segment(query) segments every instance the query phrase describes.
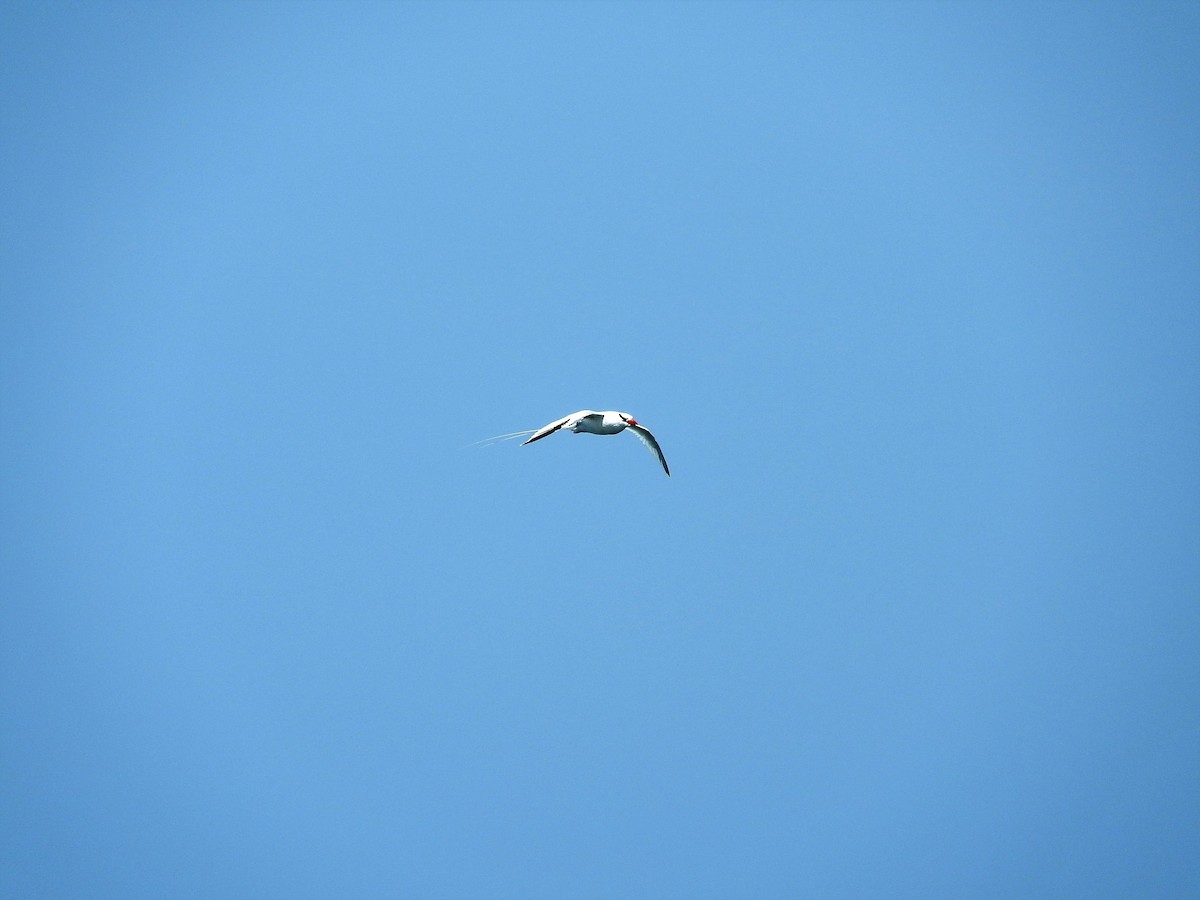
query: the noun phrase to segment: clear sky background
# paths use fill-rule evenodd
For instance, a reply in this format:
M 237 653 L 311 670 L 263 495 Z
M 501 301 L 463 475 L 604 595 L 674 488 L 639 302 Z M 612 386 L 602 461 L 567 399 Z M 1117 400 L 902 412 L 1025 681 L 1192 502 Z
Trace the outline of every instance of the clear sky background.
M 710 4 L 5 3 L 0 27 L 0 896 L 128 898 L 1182 897 L 1200 892 L 1200 15 L 1194 3 Z M 627 410 L 656 432 L 674 472 L 669 480 L 634 438 L 558 435 L 530 447 L 467 445 L 586 408 Z

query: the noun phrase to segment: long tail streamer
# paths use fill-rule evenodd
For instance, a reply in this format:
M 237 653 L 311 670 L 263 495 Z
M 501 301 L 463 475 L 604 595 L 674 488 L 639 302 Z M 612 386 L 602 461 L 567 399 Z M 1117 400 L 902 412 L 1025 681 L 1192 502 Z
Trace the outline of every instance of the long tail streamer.
M 488 446 L 500 442 L 514 439 L 525 436 L 531 435 L 537 431 L 537 429 L 530 429 L 496 436 L 488 438 L 466 445 L 468 447 L 480 446 L 483 445 Z

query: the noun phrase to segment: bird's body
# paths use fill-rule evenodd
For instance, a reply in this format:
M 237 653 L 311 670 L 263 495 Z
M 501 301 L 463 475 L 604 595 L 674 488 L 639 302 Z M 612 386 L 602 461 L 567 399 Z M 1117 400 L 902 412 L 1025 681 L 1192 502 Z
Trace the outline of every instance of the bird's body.
M 601 435 L 614 435 L 628 429 L 657 457 L 669 478 L 670 472 L 662 451 L 653 435 L 628 414 L 616 411 L 605 411 L 581 410 L 546 425 L 539 429 L 500 436 L 497 440 L 502 440 L 527 435 L 531 435 L 522 445 L 528 444 L 546 437 L 561 429 L 567 429 L 575 433 L 583 433 Z
M 545 426 L 537 431 L 521 445 L 538 440 L 562 428 L 566 428 L 575 433 L 585 433 L 603 435 L 618 434 L 635 421 L 623 414 L 615 411 L 599 412 L 588 410 L 581 410 Z

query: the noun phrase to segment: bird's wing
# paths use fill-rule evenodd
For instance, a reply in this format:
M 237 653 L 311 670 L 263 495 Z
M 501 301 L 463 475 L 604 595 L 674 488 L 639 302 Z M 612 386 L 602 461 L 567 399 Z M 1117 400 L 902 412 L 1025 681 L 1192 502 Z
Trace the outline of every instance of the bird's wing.
M 656 455 L 668 477 L 670 476 L 669 468 L 662 451 L 657 441 L 649 430 L 639 425 L 629 425 L 628 430 L 632 431 L 635 435 L 650 451 Z
M 574 416 L 568 415 L 533 432 L 531 437 L 522 443 L 522 446 L 541 439 L 553 433 L 568 423 Z

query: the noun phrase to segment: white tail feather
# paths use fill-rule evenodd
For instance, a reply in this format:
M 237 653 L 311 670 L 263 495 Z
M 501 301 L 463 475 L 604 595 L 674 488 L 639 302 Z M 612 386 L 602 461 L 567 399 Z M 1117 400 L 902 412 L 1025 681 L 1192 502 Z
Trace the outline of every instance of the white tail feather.
M 490 445 L 495 443 L 514 439 L 534 434 L 538 429 L 530 429 L 491 437 L 465 445 L 471 447 L 483 445 Z

